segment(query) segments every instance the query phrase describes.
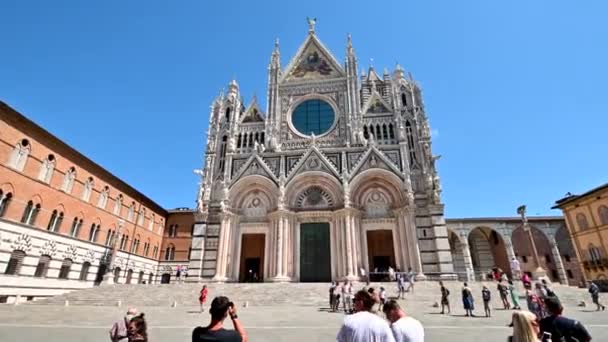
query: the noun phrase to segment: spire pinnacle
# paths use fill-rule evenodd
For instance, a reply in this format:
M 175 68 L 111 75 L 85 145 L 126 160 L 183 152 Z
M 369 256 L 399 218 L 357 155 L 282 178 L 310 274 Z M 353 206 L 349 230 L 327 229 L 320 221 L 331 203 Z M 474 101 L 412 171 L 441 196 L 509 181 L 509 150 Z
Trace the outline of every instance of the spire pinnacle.
M 352 40 L 351 35 L 349 32 L 347 35 L 347 53 L 348 55 L 352 55 L 354 54 L 354 50 L 352 44 Z
M 307 20 L 309 28 L 308 33 L 311 34 L 315 34 L 315 27 L 317 19 L 315 18 L 311 18 L 307 17 Z

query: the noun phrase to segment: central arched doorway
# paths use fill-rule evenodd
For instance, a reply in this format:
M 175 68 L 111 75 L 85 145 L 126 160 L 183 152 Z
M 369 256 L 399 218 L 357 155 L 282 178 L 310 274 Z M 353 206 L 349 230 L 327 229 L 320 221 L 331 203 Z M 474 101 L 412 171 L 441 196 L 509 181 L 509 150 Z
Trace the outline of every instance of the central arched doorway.
M 330 227 L 328 222 L 321 222 L 317 223 L 301 223 L 300 228 L 300 282 L 326 282 L 331 281 L 331 265 L 330 242 Z
M 368 255 L 368 263 L 370 268 L 370 272 L 379 273 L 388 272 L 389 267 L 396 269 L 395 262 L 395 258 L 393 240 L 393 234 L 392 230 L 386 229 L 382 229 L 380 230 L 370 230 L 366 231 Z M 382 276 L 370 274 L 374 281 L 382 281 Z
M 259 282 L 263 281 L 264 276 L 264 264 L 265 234 L 256 233 L 258 234 L 242 234 L 241 250 L 239 282 Z

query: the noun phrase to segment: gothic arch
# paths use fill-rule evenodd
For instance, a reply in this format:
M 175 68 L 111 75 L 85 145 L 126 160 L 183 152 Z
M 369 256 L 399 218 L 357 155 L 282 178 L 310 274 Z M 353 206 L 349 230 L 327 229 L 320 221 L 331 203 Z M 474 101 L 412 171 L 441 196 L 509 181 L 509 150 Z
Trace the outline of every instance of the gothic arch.
M 395 208 L 401 207 L 407 204 L 407 200 L 403 191 L 402 182 L 400 178 L 393 173 L 382 169 L 369 169 L 359 174 L 353 178 L 350 184 L 351 194 L 351 198 L 355 206 L 363 209 L 367 203 L 376 194 L 382 194 L 386 199 L 390 207 Z
M 323 190 L 321 195 L 324 199 L 331 198 L 331 203 L 326 209 L 336 208 L 341 206 L 343 202 L 343 198 L 342 185 L 333 176 L 321 171 L 308 171 L 297 175 L 290 181 L 286 188 L 286 202 L 290 208 L 298 209 L 298 203 L 301 203 L 302 192 L 310 191 L 310 188 L 319 188 Z
M 470 250 L 474 270 L 477 275 L 484 275 L 494 267 L 498 267 L 510 275 L 510 262 L 506 250 L 505 239 L 500 231 L 489 226 L 477 226 L 468 232 L 467 240 Z
M 9 182 L 8 182 L 0 185 L 0 189 L 4 194 L 8 193 L 12 193 L 14 197 L 15 195 L 15 193 L 13 184 Z
M 548 251 L 547 254 L 539 254 L 539 261 L 541 265 L 545 270 L 549 271 L 548 275 L 552 278 L 552 281 L 559 281 L 558 277 L 551 276 L 557 273 L 556 263 L 552 254 L 551 256 L 551 246 L 549 236 L 541 229 L 531 224 L 529 226 L 538 252 L 539 251 Z M 532 271 L 535 265 L 532 254 L 532 246 L 529 239 L 529 235 L 527 231 L 525 231 L 521 225 L 512 231 L 512 240 L 519 242 L 513 246 L 515 254 L 520 258 L 526 256 L 527 262 L 522 264 L 522 271 Z
M 463 249 L 468 247 L 467 241 L 465 239 L 460 233 L 460 232 L 451 228 L 447 227 L 448 236 L 448 240 L 453 261 L 454 271 L 458 276 L 462 280 L 467 280 L 467 272 L 464 259 L 464 253 Z
M 251 203 L 257 208 L 257 204 L 252 202 L 257 198 L 261 201 L 260 205 L 264 205 L 266 209 L 271 210 L 277 207 L 277 199 L 279 196 L 279 189 L 273 181 L 266 177 L 258 175 L 249 175 L 238 180 L 230 189 L 229 194 L 231 201 L 231 207 L 242 209 L 247 208 Z

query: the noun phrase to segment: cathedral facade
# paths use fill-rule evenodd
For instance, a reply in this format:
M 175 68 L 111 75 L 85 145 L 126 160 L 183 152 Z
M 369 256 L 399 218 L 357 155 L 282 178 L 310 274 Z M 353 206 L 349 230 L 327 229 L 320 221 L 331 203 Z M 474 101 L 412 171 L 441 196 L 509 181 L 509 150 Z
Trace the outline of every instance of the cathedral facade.
M 316 36 L 314 22 L 310 22 L 307 37 L 286 67 L 282 67 L 278 42 L 273 50 L 268 68 L 267 103 L 265 110 L 261 109 L 255 97 L 247 104 L 243 101 L 237 81 L 230 82 L 227 92 L 220 95 L 212 102 L 203 169 L 196 171 L 201 177 L 189 268 L 189 275 L 217 281 L 302 281 L 357 280 L 364 271 L 386 271 L 389 267 L 402 270 L 412 269 L 421 278 L 455 278 L 441 195 L 440 181 L 435 164 L 438 157 L 432 154 L 430 129 L 419 86 L 398 64 L 392 74 L 385 70 L 381 75 L 372 67 L 359 73 L 354 49 L 349 35 L 346 44 L 345 62 L 341 64 Z

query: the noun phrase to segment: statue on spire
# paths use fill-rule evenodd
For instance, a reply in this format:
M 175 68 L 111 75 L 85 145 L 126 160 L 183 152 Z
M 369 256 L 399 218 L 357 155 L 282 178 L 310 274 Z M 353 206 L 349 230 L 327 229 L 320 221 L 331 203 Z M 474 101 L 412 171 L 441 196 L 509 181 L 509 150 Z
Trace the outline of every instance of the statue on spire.
M 309 28 L 309 33 L 314 34 L 315 32 L 315 27 L 317 19 L 315 18 L 311 18 L 307 17 L 307 20 Z

